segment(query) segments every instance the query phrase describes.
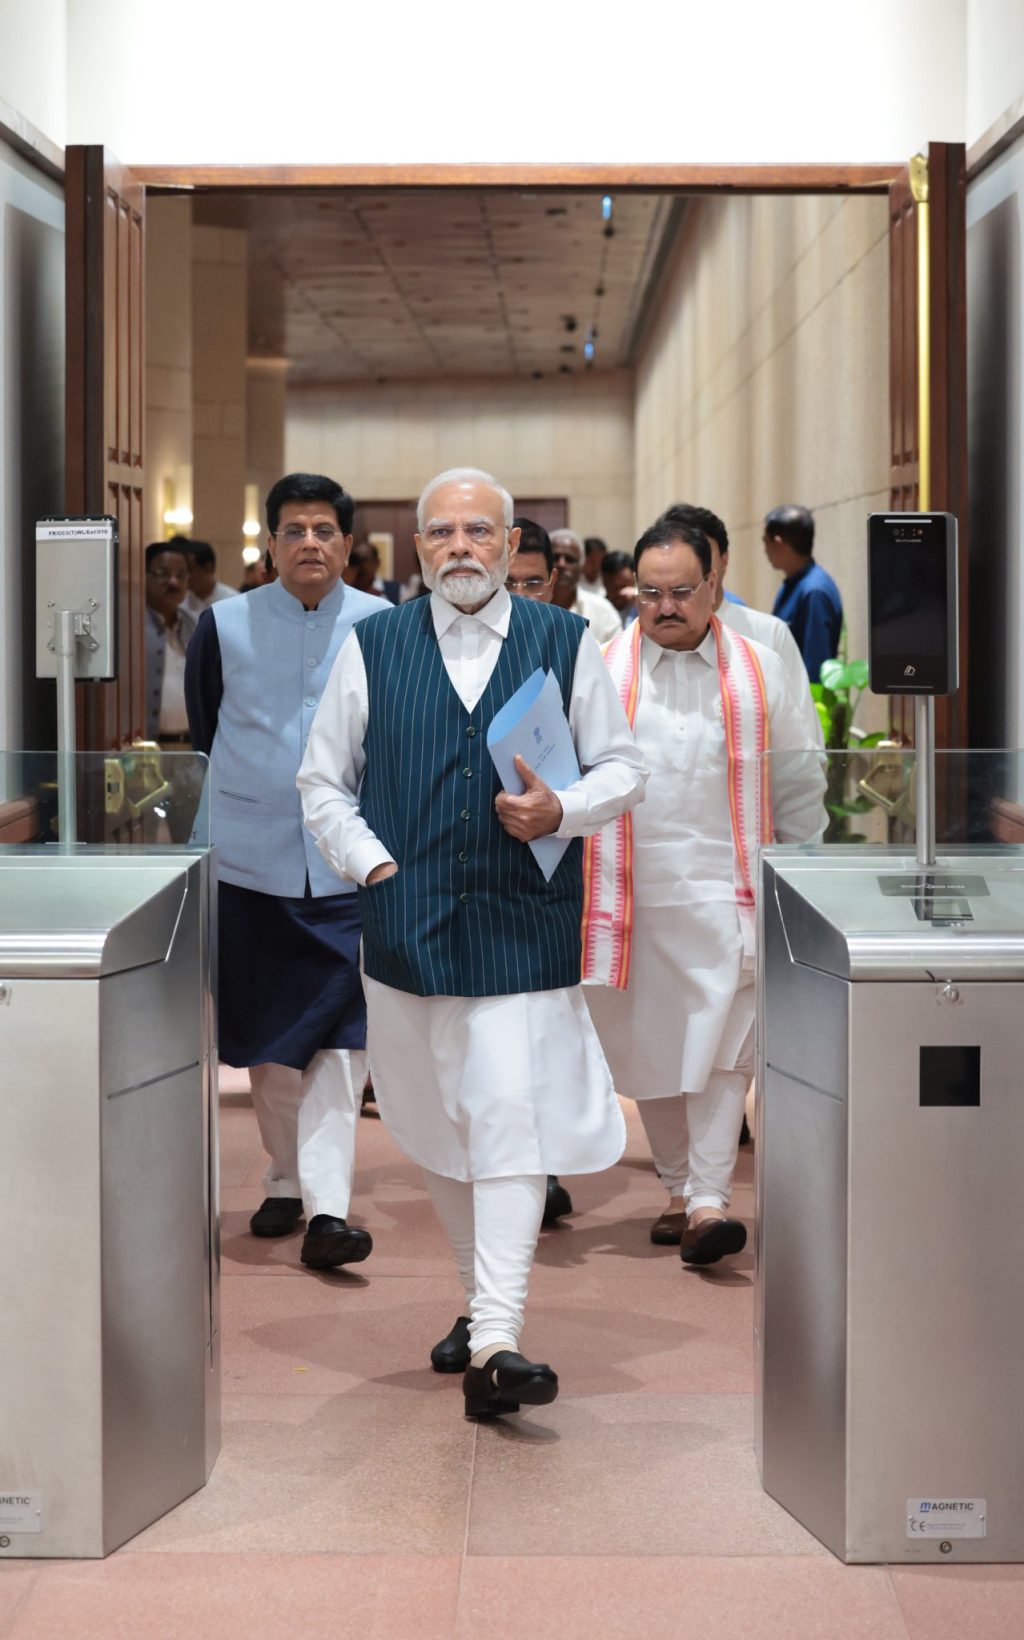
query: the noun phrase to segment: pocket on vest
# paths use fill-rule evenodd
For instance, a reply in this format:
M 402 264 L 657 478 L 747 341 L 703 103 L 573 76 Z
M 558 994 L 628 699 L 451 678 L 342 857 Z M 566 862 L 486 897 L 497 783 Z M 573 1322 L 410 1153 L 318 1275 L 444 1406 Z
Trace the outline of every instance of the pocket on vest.
M 231 800 L 249 804 L 260 805 L 263 800 L 254 796 L 234 791 L 221 786 L 217 788 L 219 796 L 227 798 Z

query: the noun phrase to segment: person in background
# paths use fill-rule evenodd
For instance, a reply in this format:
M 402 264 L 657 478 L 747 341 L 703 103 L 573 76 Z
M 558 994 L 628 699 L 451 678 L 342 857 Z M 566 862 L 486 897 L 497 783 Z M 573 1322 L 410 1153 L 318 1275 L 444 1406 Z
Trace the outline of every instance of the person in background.
M 602 538 L 592 536 L 584 538 L 584 556 L 583 577 L 586 590 L 602 598 L 607 597 L 600 568 L 609 549 Z
M 635 1099 L 669 1203 L 650 1229 L 655 1245 L 678 1245 L 684 1263 L 704 1266 L 743 1249 L 747 1228 L 727 1212 L 753 1058 L 756 851 L 764 841 L 806 842 L 824 828 L 824 775 L 818 758 L 776 756 L 805 748 L 806 728 L 773 652 L 727 628 L 715 615 L 717 580 L 708 539 L 700 529 L 658 521 L 636 543 L 639 620 L 602 652 L 618 695 L 626 703 L 641 754 L 651 772 L 643 805 L 599 834 L 586 850 L 583 938 L 585 994 L 620 1095 Z M 770 788 L 757 753 L 767 742 L 775 753 Z
M 637 618 L 636 579 L 633 560 L 629 554 L 619 551 L 607 553 L 602 562 L 602 576 L 607 598 L 619 618 L 619 627 L 628 627 Z
M 557 606 L 583 616 L 599 645 L 608 641 L 619 631 L 619 624 L 606 601 L 581 588 L 584 554 L 583 541 L 574 531 L 562 528 L 552 532 L 550 539 L 556 577 L 552 600 Z
M 360 916 L 353 887 L 340 884 L 305 832 L 295 780 L 317 705 L 340 647 L 355 624 L 389 607 L 341 580 L 351 546 L 353 499 L 328 476 L 297 473 L 278 480 L 266 499 L 270 552 L 280 578 L 240 598 L 216 603 L 202 615 L 189 653 L 186 686 L 194 745 L 210 756 L 211 830 L 218 857 L 218 898 L 220 1050 L 226 1063 L 249 1068 L 253 1102 L 269 1164 L 265 1177 L 266 1196 L 249 1225 L 259 1238 L 288 1235 L 307 1217 L 300 1261 L 318 1271 L 364 1260 L 373 1247 L 370 1234 L 347 1223 L 352 1186 L 357 1119 L 366 1072 L 366 1015 L 359 970 Z
M 509 592 L 547 603 L 552 602 L 556 578 L 550 537 L 544 528 L 526 517 L 518 516 L 513 519 L 513 529 L 519 529 L 519 547 L 510 564 L 505 584 Z M 570 1194 L 555 1175 L 549 1175 L 542 1224 L 549 1227 L 574 1211 Z
M 146 738 L 172 754 L 190 752 L 191 744 L 185 697 L 186 651 L 195 633 L 195 618 L 184 605 L 188 582 L 188 564 L 185 555 L 174 542 L 149 544 L 145 554 L 145 636 Z M 203 786 L 204 770 L 201 761 L 184 755 L 161 759 L 161 771 L 170 788 L 157 811 L 165 824 L 170 843 L 181 844 L 189 841 Z
M 708 508 L 685 503 L 677 503 L 664 511 L 657 524 L 684 524 L 702 531 L 710 543 L 717 584 L 714 612 L 729 628 L 772 649 L 779 657 L 792 698 L 805 724 L 809 746 L 824 747 L 823 733 L 803 659 L 788 626 L 776 617 L 749 607 L 740 600 L 732 599 L 724 587 L 729 561 L 729 538 L 724 521 Z
M 191 746 L 184 688 L 186 650 L 195 630 L 196 617 L 184 606 L 189 582 L 189 565 L 184 552 L 174 542 L 156 542 L 147 546 L 145 552 L 145 636 L 146 738 L 172 748 L 187 749 Z
M 209 543 L 176 536 L 171 539 L 186 555 L 189 566 L 189 590 L 183 605 L 196 620 L 205 609 L 215 602 L 237 596 L 237 589 L 218 581 L 216 571 L 216 555 L 213 547 Z
M 803 506 L 783 504 L 766 515 L 762 540 L 768 562 L 785 577 L 774 603 L 772 613 L 788 625 L 798 646 L 811 682 L 818 682 L 822 663 L 837 656 L 843 622 L 841 595 L 834 580 L 813 558 L 815 525 L 812 513 Z
M 264 557 L 244 566 L 238 591 L 242 593 L 248 592 L 267 583 L 270 578 L 267 571 L 267 559 Z
M 550 536 L 542 526 L 523 516 L 515 516 L 512 527 L 519 531 L 519 547 L 510 564 L 505 584 L 508 591 L 548 603 L 552 602 L 556 578 Z
M 363 541 L 354 546 L 344 573 L 346 583 L 360 590 L 382 597 L 392 604 L 398 604 L 401 600 L 401 585 L 396 580 L 384 580 L 380 574 L 380 559 L 378 550 L 371 542 Z

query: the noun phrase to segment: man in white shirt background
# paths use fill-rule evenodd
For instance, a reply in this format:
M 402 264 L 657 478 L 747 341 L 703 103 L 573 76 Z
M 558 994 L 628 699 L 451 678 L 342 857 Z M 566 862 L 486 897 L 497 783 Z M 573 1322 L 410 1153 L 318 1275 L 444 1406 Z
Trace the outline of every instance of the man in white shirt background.
M 238 589 L 217 580 L 216 552 L 210 543 L 175 536 L 171 541 L 185 553 L 189 567 L 189 590 L 185 600 L 185 607 L 196 621 L 203 611 L 215 603 L 238 595 Z
M 581 537 L 570 529 L 562 528 L 551 532 L 550 540 L 556 576 L 552 601 L 558 606 L 580 615 L 587 621 L 598 644 L 604 644 L 621 629 L 621 622 L 607 600 L 585 589 L 581 584 L 584 562 L 584 546 Z
M 585 590 L 601 598 L 607 597 L 602 575 L 602 567 L 603 561 L 609 550 L 603 538 L 592 536 L 584 538 L 583 586 Z
M 155 542 L 147 546 L 145 554 L 145 633 L 146 737 L 170 748 L 188 750 L 191 745 L 185 701 L 184 681 L 186 648 L 195 630 L 196 618 L 185 606 L 188 582 L 188 563 L 184 552 L 172 542 Z
M 186 650 L 194 633 L 197 620 L 184 605 L 188 580 L 188 564 L 184 553 L 172 542 L 152 542 L 145 550 L 145 598 L 144 657 L 146 696 L 146 740 L 156 741 L 170 753 L 190 753 L 191 745 L 185 695 Z M 173 843 L 185 843 L 190 835 L 202 785 L 202 768 L 196 760 L 172 756 L 162 760 L 162 773 L 172 789 L 164 806 L 166 829 Z
M 511 498 L 489 474 L 455 468 L 430 481 L 419 499 L 416 543 L 429 596 L 370 617 L 345 641 L 316 715 L 298 779 L 307 824 L 334 870 L 360 883 L 371 1068 L 380 1114 L 400 1147 L 417 1162 L 454 1252 L 469 1309 L 431 1354 L 437 1371 L 463 1370 L 466 1414 L 486 1417 L 552 1401 L 559 1390 L 554 1371 L 519 1354 L 527 1287 L 550 1175 L 602 1171 L 621 1156 L 626 1130 L 579 986 L 583 837 L 641 800 L 646 773 L 595 641 L 578 617 L 538 600 L 509 596 L 505 584 L 518 544 Z M 502 793 L 486 744 L 488 723 L 539 666 L 555 673 L 582 775 L 564 790 L 552 791 L 520 758 L 523 794 Z M 568 848 L 548 881 L 526 844 L 545 834 L 567 839 Z

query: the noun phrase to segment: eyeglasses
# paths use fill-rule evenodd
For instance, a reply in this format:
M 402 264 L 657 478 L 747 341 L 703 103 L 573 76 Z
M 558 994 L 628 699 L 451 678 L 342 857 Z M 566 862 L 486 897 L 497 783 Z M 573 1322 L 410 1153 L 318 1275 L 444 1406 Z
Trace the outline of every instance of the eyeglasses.
M 340 530 L 324 524 L 308 528 L 291 523 L 278 533 L 277 538 L 287 546 L 296 546 L 302 544 L 310 534 L 320 546 L 328 546 L 341 534 Z
M 529 593 L 542 589 L 548 585 L 548 577 L 531 577 L 523 579 L 508 578 L 505 583 L 506 589 L 512 592 L 524 592 Z
M 665 597 L 675 606 L 682 606 L 688 603 L 707 582 L 707 577 L 703 577 L 696 586 L 687 586 L 667 589 L 645 586 L 639 588 L 637 594 L 638 602 L 648 606 L 658 605 Z
M 157 582 L 166 583 L 171 581 L 182 582 L 188 580 L 187 571 L 173 571 L 148 569 L 146 573 Z

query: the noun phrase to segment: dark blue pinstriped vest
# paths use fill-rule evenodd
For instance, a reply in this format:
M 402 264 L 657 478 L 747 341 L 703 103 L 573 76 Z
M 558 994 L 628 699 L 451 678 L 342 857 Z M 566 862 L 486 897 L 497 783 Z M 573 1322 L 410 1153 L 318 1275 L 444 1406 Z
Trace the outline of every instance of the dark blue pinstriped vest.
M 486 730 L 497 711 L 538 667 L 554 671 L 567 712 L 584 620 L 557 607 L 513 596 L 508 635 L 481 701 L 468 713 L 450 682 L 437 640 L 428 596 L 406 603 L 355 627 L 366 668 L 369 701 L 365 772 L 359 810 L 399 865 L 399 874 L 360 892 L 365 973 L 386 985 L 421 996 L 483 997 L 553 989 L 579 984 L 581 971 L 582 841 L 571 842 L 550 883 L 546 883 L 527 845 L 509 836 L 499 824 L 493 805 L 500 787 L 486 744 Z

